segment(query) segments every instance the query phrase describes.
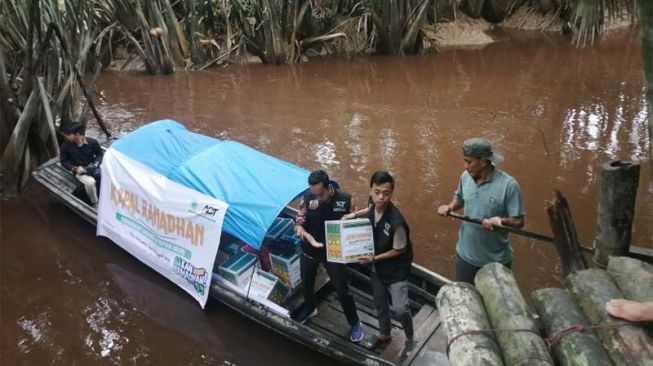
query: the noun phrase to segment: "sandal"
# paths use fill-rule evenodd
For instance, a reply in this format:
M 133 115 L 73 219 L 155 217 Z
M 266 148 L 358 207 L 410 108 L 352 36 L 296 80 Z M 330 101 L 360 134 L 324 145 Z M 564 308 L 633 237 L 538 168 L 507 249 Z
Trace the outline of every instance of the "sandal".
M 378 335 L 372 335 L 366 342 L 366 346 L 368 349 L 373 350 L 379 348 L 383 348 L 387 346 L 392 340 L 392 338 L 390 337 L 381 339 Z

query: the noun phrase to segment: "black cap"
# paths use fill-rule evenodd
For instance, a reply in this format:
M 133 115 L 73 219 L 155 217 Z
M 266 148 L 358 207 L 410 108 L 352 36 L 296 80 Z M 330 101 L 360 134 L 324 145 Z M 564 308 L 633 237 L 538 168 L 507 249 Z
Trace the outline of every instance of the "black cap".
M 79 133 L 81 134 L 83 130 L 83 126 L 81 123 L 77 122 L 72 122 L 64 124 L 60 127 L 61 132 L 64 134 L 70 134 Z

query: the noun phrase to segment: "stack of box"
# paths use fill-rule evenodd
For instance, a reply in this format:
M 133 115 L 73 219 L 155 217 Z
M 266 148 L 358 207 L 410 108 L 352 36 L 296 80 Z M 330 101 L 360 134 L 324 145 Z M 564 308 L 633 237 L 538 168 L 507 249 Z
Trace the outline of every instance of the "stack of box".
M 295 251 L 288 253 L 270 253 L 271 268 L 271 272 L 275 274 L 284 285 L 292 289 L 296 288 L 301 283 L 300 266 L 300 254 Z
M 287 218 L 275 218 L 272 224 L 268 230 L 266 234 L 266 238 L 274 240 L 278 240 L 283 234 L 290 230 L 293 230 L 294 226 L 294 220 Z
M 258 261 L 256 256 L 251 254 L 240 251 L 238 251 L 219 267 L 220 275 L 226 280 L 232 283 L 238 287 L 243 288 L 247 285 L 251 278 L 254 270 Z

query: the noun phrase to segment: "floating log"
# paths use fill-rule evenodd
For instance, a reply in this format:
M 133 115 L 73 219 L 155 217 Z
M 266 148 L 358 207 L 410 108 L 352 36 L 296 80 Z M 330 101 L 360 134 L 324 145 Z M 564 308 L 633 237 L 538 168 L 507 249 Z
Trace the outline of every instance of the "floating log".
M 499 346 L 491 332 L 474 333 L 478 330 L 489 330 L 491 327 L 480 295 L 472 285 L 464 282 L 455 282 L 445 286 L 440 289 L 436 298 L 436 305 L 442 321 L 447 339 L 449 343 L 448 352 L 449 361 L 452 366 L 461 365 L 503 365 Z
M 581 332 L 577 331 L 563 332 L 577 325 L 588 326 L 589 322 L 579 307 L 574 301 L 573 295 L 563 289 L 551 288 L 546 288 L 535 291 L 531 295 L 532 302 L 546 330 L 546 334 L 554 343 L 551 350 L 558 365 L 565 366 L 609 366 L 613 365 L 608 354 L 603 347 L 600 340 L 593 331 L 587 331 Z M 559 335 L 559 340 L 554 338 Z
M 563 273 L 565 277 L 573 272 L 588 268 L 581 250 L 581 245 L 580 245 L 568 202 L 564 196 L 558 190 L 554 190 L 555 199 L 551 202 L 547 203 L 547 211 L 554 236 L 553 240 L 560 259 Z
M 609 300 L 624 297 L 611 278 L 607 271 L 598 269 L 589 269 L 570 275 L 565 282 L 567 287 L 574 295 L 577 302 L 593 326 L 600 326 L 596 330 L 601 341 L 615 365 L 644 366 L 653 366 L 653 341 L 642 327 L 630 324 L 610 316 L 605 309 L 605 305 Z
M 603 164 L 597 216 L 597 225 L 594 246 L 595 250 L 593 262 L 602 268 L 607 266 L 609 256 L 623 256 L 628 255 L 631 238 L 631 231 L 634 214 L 635 203 L 640 171 L 640 164 L 630 161 L 615 160 Z
M 484 266 L 477 274 L 475 278 L 475 284 L 482 297 L 489 318 L 493 328 L 501 329 L 495 333 L 501 347 L 506 365 L 525 366 L 554 365 L 553 361 L 550 356 L 544 341 L 541 337 L 533 317 L 528 309 L 511 271 L 499 263 L 491 263 Z
M 648 302 L 653 301 L 653 265 L 633 258 L 625 257 L 618 257 L 612 256 L 609 258 L 607 270 L 610 275 L 626 299 L 642 302 Z

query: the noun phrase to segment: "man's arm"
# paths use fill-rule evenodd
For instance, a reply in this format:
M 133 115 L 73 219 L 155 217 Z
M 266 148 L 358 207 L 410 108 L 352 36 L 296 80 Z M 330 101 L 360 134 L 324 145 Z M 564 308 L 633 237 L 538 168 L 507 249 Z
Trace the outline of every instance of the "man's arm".
M 66 143 L 64 143 L 60 151 L 60 162 L 63 167 L 67 170 L 72 172 L 75 173 L 75 168 L 76 168 L 71 162 L 70 157 L 70 153 L 68 147 Z
M 101 163 L 102 161 L 103 156 L 104 152 L 101 147 L 98 141 L 94 139 L 90 138 L 87 138 L 88 144 L 92 147 L 92 151 L 95 157 L 94 162 Z
M 454 197 L 451 202 L 447 205 L 443 205 L 438 208 L 438 213 L 442 216 L 446 216 L 451 212 L 457 211 L 458 210 L 464 207 L 464 202 L 456 197 Z
M 372 257 L 362 258 L 358 260 L 362 264 L 368 264 L 374 261 L 381 261 L 386 260 L 397 257 L 401 255 L 406 251 L 407 245 L 407 237 L 405 228 L 402 225 L 395 230 L 393 238 L 393 248 L 390 250 Z
M 298 209 L 298 213 L 295 219 L 295 235 L 299 238 L 305 241 L 314 247 L 319 248 L 324 246 L 324 244 L 316 241 L 314 237 L 310 233 L 306 232 L 303 226 L 305 222 L 305 218 L 306 206 L 304 198 L 302 196 Z
M 516 228 L 523 228 L 525 224 L 525 211 L 524 204 L 522 199 L 520 187 L 516 180 L 509 181 L 506 191 L 506 195 L 504 199 L 506 208 L 507 216 L 509 217 L 497 217 L 499 216 L 483 219 L 483 225 L 485 229 L 492 231 L 494 226 L 508 226 Z

